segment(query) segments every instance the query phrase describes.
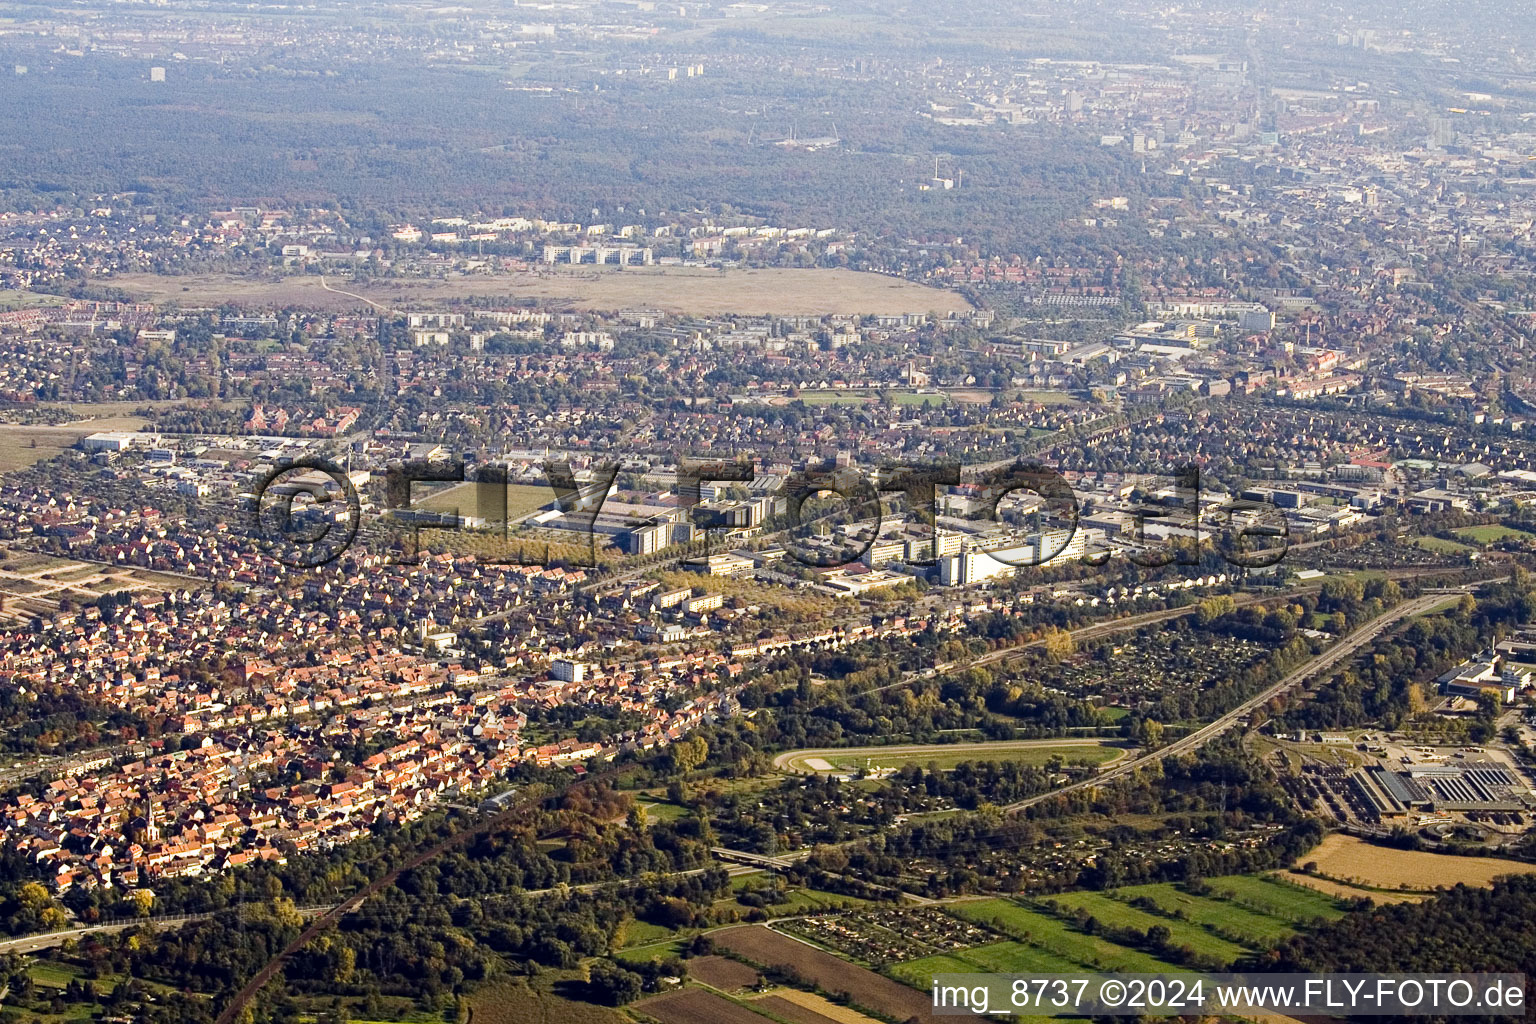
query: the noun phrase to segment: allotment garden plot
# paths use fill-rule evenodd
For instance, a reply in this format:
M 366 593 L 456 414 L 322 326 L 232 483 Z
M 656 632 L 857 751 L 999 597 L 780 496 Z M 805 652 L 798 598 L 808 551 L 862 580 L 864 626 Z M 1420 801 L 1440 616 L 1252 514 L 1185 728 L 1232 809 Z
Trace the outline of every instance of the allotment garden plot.
M 1152 716 L 1167 721 L 1196 717 L 1197 699 L 1219 683 L 1231 679 L 1234 674 L 1263 660 L 1270 652 L 1266 645 L 1217 633 L 1166 629 L 1144 632 L 1118 642 L 1108 641 L 1087 649 L 1059 667 L 1052 686 L 1078 698 L 1095 698 L 1103 704 L 1155 711 Z
M 1233 876 L 1191 882 L 1136 885 L 1102 891 L 1061 893 L 1032 899 L 964 899 L 926 908 L 870 909 L 782 921 L 774 926 L 798 939 L 838 954 L 855 966 L 872 968 L 916 989 L 928 991 L 937 975 L 982 972 L 1008 973 L 1159 972 L 1220 969 L 1344 912 L 1342 904 L 1325 894 L 1296 886 L 1273 874 Z

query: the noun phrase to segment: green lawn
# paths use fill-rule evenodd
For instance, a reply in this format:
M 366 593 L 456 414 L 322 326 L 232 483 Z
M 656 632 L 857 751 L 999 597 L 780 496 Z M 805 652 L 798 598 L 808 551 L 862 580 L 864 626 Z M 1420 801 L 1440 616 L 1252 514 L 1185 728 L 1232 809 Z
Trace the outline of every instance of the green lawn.
M 1037 402 L 1042 405 L 1070 405 L 1079 404 L 1078 400 L 1073 397 L 1068 393 L 1059 391 L 1022 390 L 1016 393 L 1021 400 Z
M 5 311 L 42 306 L 61 305 L 66 301 L 65 297 L 11 289 L 0 289 L 0 311 Z
M 653 958 L 662 959 L 674 955 L 681 955 L 683 948 L 683 940 L 674 938 L 641 946 L 626 947 L 613 953 L 614 958 L 619 961 L 640 964 L 649 963 Z
M 878 390 L 852 389 L 802 390 L 797 397 L 808 406 L 862 405 L 878 401 L 882 392 Z M 945 394 L 887 390 L 895 405 L 920 407 L 925 401 L 936 407 L 948 404 L 949 400 Z
M 1214 892 L 1244 906 L 1264 914 L 1300 925 L 1306 925 L 1317 919 L 1336 920 L 1344 916 L 1345 912 L 1338 902 L 1325 894 L 1300 886 L 1262 876 L 1238 875 L 1208 879 L 1207 883 Z
M 1486 545 L 1508 539 L 1525 540 L 1536 539 L 1531 533 L 1502 524 L 1491 524 L 1460 528 L 1453 531 L 1457 536 L 1480 545 Z
M 676 804 L 665 802 L 655 802 L 647 800 L 639 800 L 636 804 L 644 810 L 647 821 L 651 823 L 664 823 L 673 821 L 687 816 L 689 812 L 687 808 Z
M 1295 934 L 1296 930 L 1288 919 L 1280 919 L 1253 911 L 1223 899 L 1192 895 L 1181 890 L 1171 882 L 1120 888 L 1112 891 L 1114 898 L 1127 902 L 1139 898 L 1149 898 L 1164 914 L 1180 914 L 1188 921 L 1228 938 L 1254 948 L 1268 946 Z
M 914 988 L 925 991 L 932 988 L 934 976 L 941 974 L 969 974 L 978 972 L 978 965 L 953 955 L 940 954 L 906 962 L 888 967 L 887 972 L 897 980 Z
M 1420 536 L 1413 538 L 1413 543 L 1420 548 L 1434 553 L 1455 555 L 1474 550 L 1473 547 L 1443 538 L 1431 536 Z
M 1062 909 L 1064 916 L 1083 909 L 1101 923 L 1116 928 L 1126 928 L 1142 932 L 1159 925 L 1168 928 L 1172 935 L 1171 942 L 1174 946 L 1187 947 L 1200 954 L 1218 959 L 1229 964 L 1249 952 L 1244 947 L 1215 935 L 1193 923 L 1167 918 L 1146 912 L 1099 892 L 1077 892 L 1051 896 L 1046 901 Z
M 505 490 L 507 519 L 515 519 L 555 501 L 557 496 L 550 487 L 516 484 L 500 485 L 470 481 L 439 488 L 412 502 L 413 507 L 421 510 L 478 517 L 500 522 L 500 493 Z M 417 494 L 427 490 L 427 485 L 417 484 Z
M 1175 971 L 1179 969 L 1150 955 L 1078 931 L 1060 918 L 1031 910 L 1004 899 L 952 904 L 947 911 L 963 919 L 992 928 L 1018 941 L 1041 947 L 1065 959 L 1089 968 L 1111 971 L 1138 973 L 1157 973 Z
M 84 974 L 73 965 L 49 961 L 43 961 L 29 965 L 28 972 L 35 983 L 40 986 L 63 989 L 72 981 L 82 978 Z M 109 982 L 98 982 L 98 989 L 104 992 L 110 991 L 114 985 Z
M 625 933 L 623 944 L 624 948 L 652 945 L 676 938 L 676 933 L 673 929 L 641 920 L 633 920 L 628 923 Z
M 967 949 L 956 955 L 986 971 L 997 973 L 1070 973 L 1082 969 L 1079 964 L 1041 947 L 1009 940 Z

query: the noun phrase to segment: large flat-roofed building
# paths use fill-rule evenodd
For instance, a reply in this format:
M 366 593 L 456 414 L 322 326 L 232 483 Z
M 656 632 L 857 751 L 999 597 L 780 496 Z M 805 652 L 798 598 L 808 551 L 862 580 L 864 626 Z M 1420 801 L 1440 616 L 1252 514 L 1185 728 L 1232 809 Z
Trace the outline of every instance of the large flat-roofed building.
M 1026 568 L 1081 556 L 1087 551 L 1085 531 L 1059 529 L 1029 534 L 1022 543 L 988 550 L 970 550 L 938 559 L 940 583 L 945 586 L 968 585 L 1011 575 L 1019 568 Z
M 912 577 L 900 573 L 884 570 L 876 570 L 859 573 L 850 573 L 839 569 L 823 575 L 822 581 L 824 585 L 856 596 L 870 591 L 898 586 L 911 581 Z
M 88 451 L 97 451 L 120 452 L 130 447 L 141 435 L 130 431 L 104 431 L 88 435 L 79 442 L 82 448 Z
M 653 250 L 649 247 L 627 245 L 615 246 L 571 246 L 545 245 L 540 259 L 547 264 L 565 262 L 576 264 L 586 263 L 648 266 L 654 263 Z
M 626 550 L 629 554 L 642 556 L 655 553 L 666 546 L 670 528 L 665 524 L 650 524 L 633 529 L 627 536 L 625 543 Z
M 908 543 L 902 538 L 889 538 L 874 541 L 865 552 L 861 560 L 869 567 L 873 569 L 901 559 L 905 557 Z
M 1502 655 L 1496 654 L 1493 658 L 1468 662 L 1442 675 L 1438 681 L 1441 693 L 1446 695 L 1476 697 L 1485 693 L 1494 695 L 1503 704 L 1513 703 L 1517 692 L 1531 683 L 1532 674 L 1529 670 L 1506 664 Z
M 1382 817 L 1400 817 L 1412 812 L 1434 811 L 1513 812 L 1528 810 L 1536 800 L 1520 778 L 1506 765 L 1490 761 L 1474 761 L 1459 764 L 1441 763 L 1413 764 L 1400 771 L 1377 765 L 1351 773 L 1350 780 L 1357 794 Z
M 939 559 L 939 574 L 941 586 L 965 586 L 1012 575 L 1019 567 L 1034 564 L 1035 557 L 1035 547 L 1026 544 L 997 550 L 990 552 L 974 550 L 966 551 Z
M 704 561 L 687 563 L 690 567 L 718 576 L 729 576 L 750 573 L 756 569 L 756 563 L 753 559 L 732 553 L 709 555 Z

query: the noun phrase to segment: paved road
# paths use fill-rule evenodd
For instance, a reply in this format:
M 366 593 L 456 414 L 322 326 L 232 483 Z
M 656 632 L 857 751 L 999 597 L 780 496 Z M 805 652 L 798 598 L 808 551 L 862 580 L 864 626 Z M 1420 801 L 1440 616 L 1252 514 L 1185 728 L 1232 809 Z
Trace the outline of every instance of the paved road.
M 1388 628 L 1405 619 L 1425 612 L 1444 601 L 1444 595 L 1432 594 L 1402 603 L 1365 624 L 1271 686 L 1205 726 L 1159 749 L 1124 762 L 1093 777 L 1004 807 L 1004 813 L 1014 813 L 1065 793 L 1102 784 L 1130 774 L 1149 764 L 1198 749 L 1230 729 L 1254 710 L 1360 650 Z

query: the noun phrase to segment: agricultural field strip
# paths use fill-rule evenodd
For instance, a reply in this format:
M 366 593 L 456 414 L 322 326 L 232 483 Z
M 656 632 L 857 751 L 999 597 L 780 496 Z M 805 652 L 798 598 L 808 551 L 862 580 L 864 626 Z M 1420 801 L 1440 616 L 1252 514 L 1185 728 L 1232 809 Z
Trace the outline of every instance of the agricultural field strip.
M 1214 892 L 1247 909 L 1299 925 L 1305 925 L 1319 918 L 1335 920 L 1343 916 L 1344 912 L 1337 901 L 1323 893 L 1286 882 L 1259 877 L 1237 875 L 1209 879 L 1208 884 Z
M 1323 877 L 1366 888 L 1379 888 L 1391 891 L 1413 890 L 1424 891 L 1459 883 L 1487 886 L 1499 875 L 1536 873 L 1536 867 L 1529 863 L 1493 857 L 1466 857 L 1423 850 L 1412 850 L 1372 845 L 1361 838 L 1334 832 L 1303 857 L 1303 861 L 1315 864 L 1317 873 Z
M 1214 891 L 1225 893 L 1217 897 L 1189 895 L 1170 883 L 1124 887 L 1102 893 L 1075 893 L 1049 898 L 1075 910 L 1074 904 L 1083 905 L 1107 924 L 1143 930 L 1154 923 L 1168 926 L 1175 942 L 1212 955 L 1235 958 L 1245 952 L 1244 945 L 1215 931 L 1227 931 L 1230 936 L 1247 930 L 1249 947 L 1259 948 L 1294 934 L 1297 927 L 1319 918 L 1335 919 L 1344 913 L 1336 901 L 1321 893 L 1280 882 L 1248 876 L 1233 876 L 1209 880 Z M 952 914 L 1010 936 L 1013 941 L 945 952 L 900 964 L 891 973 L 909 974 L 915 964 L 919 972 L 931 964 L 969 963 L 986 970 L 1073 970 L 1104 963 L 1095 941 L 1156 963 L 1155 958 L 1067 928 L 1066 921 L 1002 900 L 953 903 L 944 908 Z M 1163 908 L 1184 910 L 1188 920 L 1141 911 L 1128 904 L 1138 896 L 1146 896 Z M 1005 966 L 997 957 L 1011 944 L 1019 966 Z M 991 919 L 1002 916 L 1001 928 Z
M 1160 973 L 1180 970 L 1176 966 L 1149 955 L 1073 929 L 1066 921 L 1052 915 L 1026 908 L 1009 900 L 998 899 L 954 904 L 945 909 L 961 918 L 990 928 L 1027 947 L 1040 948 L 1086 969 L 1144 973 Z
M 1151 901 L 1164 916 L 1174 917 L 1182 915 L 1184 919 L 1222 937 L 1252 948 L 1262 947 L 1292 936 L 1297 930 L 1289 919 L 1280 919 L 1248 909 L 1233 901 L 1194 895 L 1184 892 L 1170 882 L 1118 888 L 1110 894 L 1116 899 L 1129 902 L 1141 898 Z
M 1047 897 L 1042 901 L 1055 906 L 1070 915 L 1080 910 L 1088 913 L 1096 920 L 1113 928 L 1145 932 L 1152 927 L 1161 926 L 1167 928 L 1171 934 L 1170 942 L 1176 946 L 1186 946 L 1198 953 L 1217 958 L 1229 964 L 1249 952 L 1244 947 L 1214 934 L 1195 924 L 1146 912 L 1101 892 L 1075 892 Z

